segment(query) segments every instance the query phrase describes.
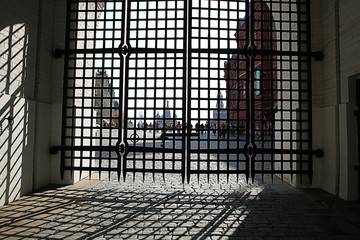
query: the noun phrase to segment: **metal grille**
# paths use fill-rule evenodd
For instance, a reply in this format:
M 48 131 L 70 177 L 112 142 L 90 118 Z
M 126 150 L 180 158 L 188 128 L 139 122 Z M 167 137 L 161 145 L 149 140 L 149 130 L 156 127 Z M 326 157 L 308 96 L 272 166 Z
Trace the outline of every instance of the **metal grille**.
M 95 172 L 110 176 L 110 172 L 116 172 L 118 177 L 133 173 L 152 174 L 178 173 L 189 180 L 192 175 L 244 174 L 249 179 L 277 174 L 281 176 L 308 175 L 311 181 L 312 167 L 311 90 L 311 59 L 309 19 L 309 1 L 282 0 L 244 1 L 223 0 L 195 1 L 122 1 L 68 0 L 67 42 L 65 67 L 63 127 L 61 166 L 62 175 L 65 170 Z
M 186 8 L 185 1 L 130 1 L 128 26 L 129 42 L 133 53 L 129 58 L 125 89 L 126 93 L 125 116 L 125 138 L 127 153 L 124 158 L 124 176 L 128 172 L 173 173 L 181 173 L 185 178 L 185 132 L 175 125 L 185 122 L 185 113 L 183 109 L 186 102 L 185 94 L 186 34 Z
M 190 100 L 194 103 L 189 116 L 190 121 L 213 121 L 212 125 L 218 133 L 213 136 L 208 131 L 199 147 L 192 147 L 188 159 L 190 166 L 190 173 L 244 173 L 254 179 L 255 175 L 295 173 L 311 173 L 311 101 L 309 64 L 311 59 L 308 22 L 308 6 L 306 1 L 254 1 L 250 2 L 228 1 L 193 1 L 191 24 L 190 69 L 191 89 Z M 211 99 L 220 100 L 219 88 L 226 93 L 226 113 L 218 119 L 211 117 Z M 224 71 L 224 77 L 218 73 Z M 203 160 L 207 165 L 200 165 Z

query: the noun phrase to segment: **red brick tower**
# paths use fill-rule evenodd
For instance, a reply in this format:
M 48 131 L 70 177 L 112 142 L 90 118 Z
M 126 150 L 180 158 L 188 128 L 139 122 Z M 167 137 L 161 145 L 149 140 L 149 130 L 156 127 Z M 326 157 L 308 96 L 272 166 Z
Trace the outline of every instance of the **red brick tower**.
M 276 56 L 270 54 L 268 51 L 275 51 L 277 46 L 275 29 L 271 11 L 266 3 L 257 0 L 254 4 L 254 23 L 249 18 L 248 26 L 244 18 L 239 20 L 237 31 L 235 34 L 239 51 L 249 49 L 255 49 L 259 52 L 254 56 L 248 55 L 248 60 L 244 54 L 233 54 L 229 60 L 225 64 L 225 71 L 224 77 L 227 82 L 227 109 L 229 116 L 229 124 L 242 125 L 246 128 L 246 116 L 251 117 L 251 107 L 255 108 L 254 121 L 255 119 L 255 128 L 260 129 L 267 127 L 272 123 L 277 102 L 277 87 Z M 254 26 L 254 39 L 251 39 L 251 33 L 252 23 Z M 247 106 L 247 101 L 253 101 L 253 104 L 249 103 Z M 245 70 L 249 68 L 248 72 Z

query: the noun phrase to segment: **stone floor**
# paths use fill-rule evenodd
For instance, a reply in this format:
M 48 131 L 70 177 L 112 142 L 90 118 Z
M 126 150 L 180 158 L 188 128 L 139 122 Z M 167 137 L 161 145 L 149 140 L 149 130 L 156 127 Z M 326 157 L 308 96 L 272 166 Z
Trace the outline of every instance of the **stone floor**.
M 273 184 L 247 183 L 242 178 L 238 181 L 231 176 L 228 183 L 226 178 L 220 178 L 219 183 L 216 177 L 195 179 L 183 185 L 179 176 L 166 176 L 164 182 L 162 177 L 153 182 L 152 176 L 136 176 L 134 180 L 130 178 L 123 182 L 112 178 L 103 181 L 85 180 L 71 186 L 55 188 L 25 196 L 15 202 L 0 208 L 0 239 L 247 239 L 322 239 L 360 239 L 360 202 L 345 202 L 317 189 L 295 189 L 276 180 Z

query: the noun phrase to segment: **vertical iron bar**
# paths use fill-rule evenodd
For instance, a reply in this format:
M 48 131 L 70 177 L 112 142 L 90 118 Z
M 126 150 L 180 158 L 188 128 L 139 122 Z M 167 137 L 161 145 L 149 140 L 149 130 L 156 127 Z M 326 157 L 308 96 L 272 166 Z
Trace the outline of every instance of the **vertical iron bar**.
M 300 51 L 302 51 L 302 47 L 301 34 L 302 33 L 301 28 L 303 24 L 301 22 L 301 3 L 300 0 L 297 4 L 297 33 L 298 37 L 297 42 L 299 52 Z M 297 117 L 301 119 L 297 119 L 297 124 L 299 128 L 299 133 L 297 134 L 301 135 L 296 139 L 300 142 L 297 143 L 299 147 L 301 150 L 303 149 L 302 136 L 303 135 L 302 122 L 303 107 L 300 105 L 299 108 L 298 116 Z M 298 80 L 299 86 L 298 84 L 299 100 L 303 99 L 302 92 L 302 81 L 303 83 L 302 76 L 302 65 L 303 57 L 298 57 Z M 296 168 L 300 165 L 300 170 L 302 173 L 303 169 L 303 154 L 300 154 L 296 157 L 300 158 L 295 160 L 300 161 L 299 165 L 298 163 L 296 164 Z M 303 179 L 303 175 L 301 174 L 300 175 L 300 182 L 302 183 Z M 299 104 L 302 104 L 301 100 Z
M 221 106 L 220 102 L 221 98 L 221 88 L 220 79 L 218 79 L 217 88 L 217 95 L 216 99 L 217 103 L 216 107 L 217 115 L 215 120 L 216 124 L 216 128 L 215 131 L 217 132 L 216 141 L 217 149 L 221 149 L 221 137 L 220 139 L 221 133 Z M 223 79 L 227 82 L 230 80 L 229 75 L 229 65 L 230 59 L 228 54 L 226 54 L 227 58 L 227 63 L 226 70 L 228 74 L 227 75 L 227 79 Z M 221 28 L 219 23 L 218 26 L 218 46 L 221 47 L 220 45 L 221 43 L 220 39 L 221 33 Z M 216 154 L 216 158 L 218 161 L 221 159 L 222 155 L 221 151 L 218 152 L 221 152 Z M 220 11 L 218 11 L 218 20 L 220 23 Z M 218 1 L 218 9 L 220 9 L 220 1 Z M 226 108 L 229 109 L 228 106 L 228 97 L 227 99 L 227 103 Z M 218 169 L 219 167 L 219 162 L 217 165 Z M 227 109 L 227 116 L 229 111 Z M 228 30 L 228 37 L 229 35 L 230 34 Z M 221 64 L 219 60 L 219 66 Z M 227 88 L 226 90 L 226 95 L 227 93 Z
M 155 70 L 156 68 L 155 66 L 154 73 L 154 95 L 152 100 L 154 101 L 153 108 L 153 112 L 152 110 L 153 116 L 152 123 L 153 127 L 152 135 L 152 145 L 155 149 L 156 145 L 156 140 L 155 142 L 156 134 L 156 128 L 155 130 L 156 122 L 156 92 L 155 94 L 157 84 L 156 77 L 157 74 Z M 153 151 L 152 154 L 152 163 L 153 169 L 155 169 L 156 163 L 155 159 L 156 155 L 155 151 Z M 158 42 L 156 37 L 155 40 L 155 49 L 159 48 L 158 47 Z M 156 52 L 154 55 L 154 58 L 155 59 L 151 60 L 155 62 L 154 65 L 156 66 Z M 153 182 L 155 182 L 155 171 L 153 171 Z M 147 10 L 149 9 L 149 5 L 148 3 L 146 8 Z M 157 10 L 156 13 L 157 15 Z M 157 17 L 156 18 L 157 20 Z M 156 24 L 157 26 L 157 23 Z
M 312 117 L 312 78 L 311 57 L 311 29 L 310 0 L 306 0 L 306 4 L 307 24 L 307 32 L 306 36 L 307 48 L 307 74 L 308 100 L 308 137 L 308 149 L 312 150 L 313 148 L 313 144 L 312 142 L 313 138 Z M 308 170 L 309 180 L 310 184 L 312 184 L 313 172 L 313 156 L 309 151 L 308 158 L 308 164 L 309 168 Z
M 66 146 L 67 113 L 67 108 L 68 90 L 69 86 L 68 85 L 68 80 L 69 74 L 68 70 L 69 64 L 69 60 L 70 30 L 71 0 L 67 0 L 66 28 L 67 30 L 65 39 L 66 38 L 65 42 L 66 42 L 65 48 L 64 69 L 63 90 L 63 96 L 62 117 L 62 131 L 61 144 L 62 146 Z M 64 179 L 65 165 L 66 151 L 63 147 L 61 150 L 61 158 L 60 169 L 61 179 Z
M 144 83 L 145 89 L 143 90 L 144 92 L 144 96 L 140 96 L 144 98 L 144 130 L 143 128 L 144 134 L 143 147 L 146 147 L 147 139 L 147 130 L 148 126 L 147 119 L 147 104 L 148 100 L 147 91 L 147 86 L 148 70 L 147 72 L 148 66 L 148 53 L 144 53 L 144 60 L 143 58 L 144 64 Z M 149 25 L 149 21 L 146 21 L 145 26 L 145 49 L 148 49 L 148 44 L 149 40 L 148 37 Z M 145 176 L 146 162 L 147 164 L 146 158 L 146 154 L 148 154 L 144 152 L 143 155 L 143 183 L 145 180 Z M 148 15 L 149 5 L 148 7 L 149 2 L 146 2 L 145 13 L 147 15 Z M 137 16 L 141 15 L 140 14 L 139 11 L 140 7 L 138 5 L 138 9 Z M 155 166 L 153 166 L 153 172 L 154 174 L 154 170 Z
M 224 130 L 226 134 L 226 155 L 227 165 L 229 165 L 229 160 L 230 154 L 229 156 L 230 140 L 230 127 L 229 129 L 230 123 L 230 116 L 229 111 L 227 115 L 226 130 Z M 228 24 L 227 25 L 228 27 L 227 48 L 230 49 L 230 27 L 229 15 L 230 17 L 229 11 L 230 5 L 229 7 L 229 2 L 227 2 L 227 12 L 228 18 L 227 20 Z M 230 101 L 231 98 L 231 94 L 230 96 L 231 91 L 230 86 L 230 81 L 234 81 L 235 80 L 230 78 L 227 82 L 226 80 L 226 93 L 227 97 Z M 218 160 L 218 169 L 219 171 L 220 163 L 221 157 Z M 233 54 L 231 54 L 230 59 L 232 64 L 232 62 Z M 231 109 L 231 105 L 227 108 L 230 110 Z M 230 65 L 230 68 L 234 71 L 232 67 Z M 230 64 L 230 60 L 228 64 L 229 66 Z M 229 173 L 226 174 L 229 175 Z M 219 174 L 218 177 L 219 179 Z
M 100 101 L 100 108 L 99 113 L 101 114 L 98 114 L 100 125 L 100 137 L 99 141 L 100 145 L 99 156 L 99 164 L 98 169 L 99 177 L 100 181 L 101 179 L 102 159 L 104 150 L 102 150 L 103 144 L 103 137 L 104 139 L 103 132 L 103 117 L 105 116 L 104 111 L 104 88 L 105 68 L 105 63 L 106 56 L 105 52 L 102 56 L 102 62 L 101 67 L 100 76 L 96 76 L 100 78 L 99 82 L 100 82 L 99 90 L 100 92 L 99 99 L 100 97 L 99 103 Z M 105 4 L 104 9 L 104 29 L 106 28 L 107 16 L 107 4 Z M 103 44 L 104 49 L 106 45 L 106 43 L 105 45 L 106 39 L 105 33 L 102 38 Z M 90 174 L 91 176 L 91 171 Z
M 274 79 L 277 75 L 275 71 L 278 69 L 274 67 L 274 62 L 276 63 L 277 62 L 273 60 L 276 55 L 271 55 L 270 58 L 270 77 L 271 81 L 270 82 L 271 86 L 270 87 L 271 91 L 270 92 L 271 100 L 270 121 L 271 126 L 270 135 L 270 149 L 274 150 L 275 146 L 274 142 L 275 140 L 275 115 L 274 102 L 275 94 L 277 94 L 277 79 Z M 270 31 L 269 30 L 270 37 L 269 35 L 270 40 L 269 42 L 270 46 L 270 50 L 273 51 L 277 49 L 275 48 L 274 50 L 274 41 L 276 44 L 276 39 L 274 39 L 274 36 L 276 36 L 276 32 L 274 19 L 272 13 L 273 4 L 272 0 L 271 0 L 270 5 Z M 271 159 L 271 180 L 272 184 L 274 182 L 275 158 L 275 153 L 271 153 L 270 155 Z M 278 103 L 277 100 L 278 100 L 276 95 L 276 103 Z M 274 93 L 274 89 L 275 87 L 275 91 Z
M 164 81 L 164 94 L 163 99 L 164 97 L 163 104 L 164 108 L 163 109 L 163 124 L 165 136 L 166 136 L 166 128 L 169 129 L 169 133 L 171 132 L 170 125 L 166 126 L 167 125 L 166 114 L 167 107 L 171 108 L 170 107 L 168 104 L 167 96 L 166 91 L 167 93 L 167 81 Z M 164 53 L 163 55 L 164 61 L 164 67 L 163 65 L 164 71 L 164 79 L 167 79 L 167 61 L 168 53 Z M 162 160 L 163 174 L 164 174 L 166 167 L 166 160 L 165 162 L 166 157 L 166 153 L 164 151 L 163 154 L 163 162 Z M 168 41 L 165 41 L 165 49 L 168 49 Z M 168 31 L 166 31 L 165 34 L 165 39 L 168 39 Z M 167 19 L 168 13 L 167 15 L 167 10 L 165 13 L 165 19 Z M 166 148 L 166 143 L 164 140 L 164 148 Z M 167 21 L 165 21 L 165 26 L 167 26 Z M 164 8 L 167 9 L 167 6 Z M 170 120 L 171 119 L 167 120 L 170 121 Z
M 266 108 L 264 96 L 265 91 L 264 90 L 264 64 L 266 64 L 266 55 L 259 55 L 258 58 L 260 62 L 260 70 L 255 69 L 255 80 L 254 82 L 256 87 L 255 94 L 257 97 L 256 93 L 260 93 L 260 99 L 258 99 L 256 105 L 260 105 L 260 120 L 258 115 L 258 120 L 260 124 L 260 142 L 261 150 L 265 148 L 266 133 L 264 127 L 264 109 Z M 255 39 L 257 36 L 257 41 L 260 46 L 256 46 L 257 49 L 263 50 L 264 43 L 263 26 L 264 16 L 264 12 L 263 3 L 260 4 L 260 9 L 254 9 L 254 15 L 256 14 L 256 10 L 260 12 L 261 16 L 254 24 L 254 29 L 256 30 L 254 34 Z M 261 160 L 261 168 L 262 174 L 261 172 L 262 183 L 264 180 L 264 172 L 266 164 L 265 165 L 266 159 L 266 155 L 263 153 L 260 154 Z M 256 26 L 257 24 L 260 25 L 260 36 L 258 36 L 259 30 Z M 257 72 L 258 71 L 261 73 L 257 74 Z M 256 112 L 256 106 L 255 108 L 255 114 Z M 256 83 L 259 81 L 259 84 Z
M 81 136 L 84 136 L 84 127 L 83 129 L 84 123 L 84 101 L 85 89 L 86 73 L 85 75 L 86 67 L 86 59 L 85 54 L 81 57 L 83 57 L 83 65 L 81 66 L 83 75 L 82 88 L 82 93 L 81 97 L 82 101 L 81 110 Z M 85 12 L 85 19 L 84 34 L 85 42 L 87 42 L 88 27 L 87 25 L 89 8 L 89 4 L 90 3 L 86 2 Z M 83 161 L 83 151 L 80 151 L 80 170 L 79 172 L 80 178 L 81 180 Z M 80 144 L 82 147 L 84 142 L 83 140 L 83 137 L 81 137 Z M 76 90 L 76 78 L 75 81 L 74 87 Z M 77 61 L 77 57 L 75 54 L 75 58 Z M 76 68 L 78 67 L 76 66 L 75 66 Z M 91 175 L 92 174 L 88 175 L 91 176 Z
M 114 82 L 114 77 L 115 79 L 114 72 L 114 62 L 115 54 L 111 52 L 111 64 L 110 69 L 111 67 L 111 72 L 108 83 L 108 88 L 110 104 L 108 111 L 109 113 L 109 124 L 110 122 L 109 130 L 109 137 L 108 142 L 109 140 L 109 146 L 113 145 L 112 141 L 113 137 L 113 124 L 114 116 L 113 118 L 114 103 L 113 105 L 114 98 L 113 94 Z M 108 156 L 109 156 L 108 163 L 109 168 L 111 168 L 112 167 L 111 162 L 112 164 L 113 152 L 114 151 L 109 151 Z M 115 26 L 115 5 L 112 10 L 111 10 L 114 17 L 111 21 L 112 21 L 112 25 Z M 108 170 L 108 176 L 109 182 L 111 176 L 111 172 L 112 171 Z M 114 28 L 113 27 L 112 32 L 113 36 L 115 36 L 114 32 Z M 114 48 L 114 40 L 112 43 L 112 48 Z
M 240 80 L 240 71 L 241 73 L 240 66 L 240 51 L 236 56 L 235 62 L 236 84 L 236 98 L 235 102 L 236 106 L 235 110 L 236 124 L 235 133 L 237 141 L 236 145 L 237 149 L 240 149 L 240 143 L 242 142 L 241 137 L 241 131 L 240 126 L 241 124 L 242 112 L 241 108 L 243 99 L 242 92 L 243 81 Z M 236 6 L 237 14 L 237 27 L 236 31 L 237 45 L 237 49 L 241 50 L 240 41 L 240 35 L 239 37 L 241 25 L 240 16 L 241 11 L 240 10 L 240 2 L 238 2 Z M 239 181 L 239 177 L 240 175 L 238 171 L 239 171 L 240 167 L 241 154 L 237 153 L 236 156 L 236 176 L 237 182 Z M 228 167 L 228 172 L 229 170 L 229 165 Z
M 76 124 L 77 120 L 76 106 L 75 102 L 76 90 L 76 80 L 77 74 L 76 76 L 77 66 L 77 57 L 75 53 L 74 55 L 74 60 L 73 64 L 74 74 L 72 77 L 72 86 L 69 87 L 72 89 L 71 103 L 72 119 L 72 123 L 71 130 L 72 128 L 71 135 L 71 146 L 75 146 L 76 144 L 76 131 L 78 127 Z M 74 172 L 73 168 L 74 166 L 74 150 L 72 150 L 70 156 L 70 166 L 71 170 L 70 172 L 70 176 L 73 176 Z M 77 3 L 76 16 L 76 23 L 78 23 L 79 19 L 79 3 Z M 75 44 L 74 48 L 77 49 L 78 47 L 78 35 L 76 34 L 75 40 Z M 75 32 L 77 33 L 78 31 L 78 24 L 76 24 Z M 85 35 L 85 40 L 86 38 L 86 33 Z M 85 15 L 86 17 L 87 19 L 87 15 Z
M 284 109 L 283 92 L 284 92 L 283 86 L 284 82 L 283 84 L 284 73 L 282 68 L 283 64 L 283 60 L 284 56 L 282 54 L 280 57 L 280 71 L 281 75 L 280 79 L 281 91 L 281 109 L 280 128 L 280 141 L 281 149 L 285 148 L 284 147 L 284 129 L 283 131 L 284 123 L 284 119 L 283 115 Z M 280 51 L 284 50 L 283 49 L 282 45 L 283 47 L 282 41 L 283 43 L 283 38 L 282 19 L 282 12 L 283 14 L 282 7 L 282 2 L 280 2 L 280 8 L 279 6 L 280 15 L 279 13 L 280 19 L 280 25 L 279 23 L 280 29 L 279 28 L 280 36 L 280 40 L 279 38 L 280 44 Z M 280 156 L 281 170 L 281 179 L 283 182 L 283 176 L 284 168 L 283 170 L 284 164 L 284 154 L 281 154 Z
M 191 79 L 192 73 L 191 75 L 192 70 L 191 66 L 192 58 L 192 22 L 192 9 L 193 5 L 192 4 L 192 0 L 187 0 L 189 1 L 185 1 L 185 11 L 187 12 L 187 16 L 186 18 L 187 22 L 185 31 L 184 31 L 187 37 L 186 36 L 187 48 L 188 46 L 186 53 L 187 53 L 187 57 L 185 57 L 186 65 L 187 71 L 186 75 L 183 75 L 187 77 L 187 88 L 186 86 L 187 91 L 187 111 L 186 109 L 187 117 L 187 153 L 187 182 L 190 183 L 191 170 L 191 136 L 192 130 L 191 125 L 192 127 L 191 116 L 191 102 L 192 96 L 191 92 L 192 78 Z M 184 70 L 184 74 L 185 73 L 186 70 Z
M 182 150 L 182 154 L 181 159 L 182 157 L 181 165 L 182 171 L 181 175 L 183 184 L 185 182 L 186 174 L 186 151 L 189 152 L 190 150 L 188 147 L 186 150 L 186 143 L 191 143 L 191 129 L 189 132 L 189 128 L 191 125 L 191 121 L 186 122 L 189 107 L 188 98 L 189 94 L 187 91 L 187 87 L 190 83 L 191 79 L 187 77 L 187 71 L 189 71 L 187 67 L 187 62 L 189 57 L 188 43 L 189 45 L 188 38 L 188 32 L 189 28 L 188 21 L 189 23 L 188 16 L 188 1 L 184 0 L 184 25 L 183 38 L 184 50 L 182 54 L 183 59 L 182 68 L 183 69 L 182 76 L 183 80 L 182 89 L 182 103 L 186 110 L 182 110 Z M 191 169 L 189 167 L 188 171 Z M 176 28 L 177 30 L 177 23 Z
M 127 124 L 128 120 L 128 103 L 129 95 L 128 97 L 129 81 L 129 55 L 125 56 L 122 53 L 120 48 L 121 57 L 120 67 L 120 88 L 121 94 L 120 98 L 121 102 L 119 105 L 120 110 L 119 115 L 121 122 L 119 125 L 120 130 L 119 135 L 119 140 L 122 140 L 122 143 L 125 147 L 125 154 L 122 156 L 122 168 L 124 182 L 126 180 L 127 170 L 127 155 L 129 146 L 128 141 L 128 128 Z M 123 44 L 128 44 L 130 33 L 130 11 L 129 0 L 123 0 L 122 5 L 122 9 L 121 38 L 121 42 L 119 47 L 122 48 L 126 45 Z M 134 124 L 133 128 L 134 130 L 134 134 L 136 134 L 136 120 L 136 113 L 135 111 L 134 120 Z M 118 180 L 120 177 L 121 165 L 120 168 L 118 166 Z M 124 132 L 122 132 L 122 125 L 124 125 Z M 122 116 L 124 113 L 124 120 L 122 120 Z M 119 159 L 117 163 L 121 162 Z M 116 147 L 119 149 L 119 145 Z
M 250 1 L 250 7 L 249 12 L 250 16 L 249 23 L 248 27 L 250 27 L 250 31 L 248 36 L 250 37 L 249 45 L 251 49 L 252 53 L 250 57 L 251 64 L 250 67 L 249 85 L 250 97 L 250 109 L 251 131 L 251 143 L 253 151 L 252 155 L 251 156 L 251 171 L 252 181 L 254 181 L 255 175 L 255 163 L 256 155 L 255 148 L 256 150 L 255 135 L 256 128 L 255 123 L 255 95 L 254 86 L 255 80 L 254 82 L 255 72 L 255 47 L 254 36 L 255 38 L 254 31 L 254 25 L 255 5 L 254 1 Z
M 295 105 L 293 103 L 297 101 L 293 99 L 294 88 L 293 90 L 293 78 L 292 74 L 294 70 L 293 67 L 293 56 L 289 56 L 288 63 L 289 61 L 289 70 L 290 74 L 289 79 L 289 90 L 290 96 L 289 103 L 290 101 L 291 110 L 289 110 L 290 114 L 290 150 L 293 150 L 294 143 L 297 144 L 297 141 L 301 139 L 302 131 L 296 132 L 300 135 L 300 139 L 295 132 L 294 134 L 293 122 L 294 122 L 293 116 L 293 112 L 298 115 L 300 111 L 300 117 L 302 112 L 302 108 L 300 99 L 302 98 L 301 93 L 298 88 L 299 96 L 297 100 L 299 104 L 299 109 L 294 109 L 291 107 Z M 289 154 L 290 173 L 291 183 L 294 178 L 293 170 L 294 172 L 293 166 L 294 162 L 296 165 L 298 160 L 297 158 L 298 156 L 295 157 L 295 161 L 293 154 Z M 301 85 L 301 57 L 299 57 L 297 62 L 299 67 L 297 69 L 298 73 L 298 81 Z M 297 20 L 296 24 L 299 32 L 301 27 L 300 16 L 300 3 L 297 8 L 298 12 Z M 298 50 L 301 51 L 301 35 L 298 35 Z M 297 115 L 295 118 L 295 131 L 297 131 L 298 127 Z M 292 52 L 292 40 L 290 40 L 289 47 L 289 51 Z M 291 16 L 291 7 L 289 3 L 288 12 L 289 16 Z M 291 18 L 288 19 L 290 27 L 292 23 Z M 301 121 L 299 126 L 301 129 Z M 291 26 L 289 30 L 291 31 Z
M 207 129 L 209 125 L 210 121 L 210 102 L 211 97 L 210 93 L 211 75 L 211 64 L 210 66 L 211 53 L 207 53 L 207 72 L 208 76 L 207 83 L 207 96 L 208 94 L 207 103 L 207 122 L 205 125 L 206 145 L 209 150 L 210 147 L 210 137 L 208 129 Z M 208 27 L 207 31 L 208 37 L 207 42 L 208 40 L 208 47 L 210 50 L 211 46 L 211 24 L 210 17 L 207 19 L 208 23 Z M 211 9 L 211 5 L 210 2 L 207 10 L 208 12 L 208 16 L 210 16 Z M 210 154 L 208 151 L 207 156 L 206 156 L 210 164 Z M 219 163 L 220 161 L 218 159 L 218 164 L 217 168 L 219 171 Z M 217 174 L 217 179 L 219 182 L 219 174 Z M 208 170 L 210 170 L 210 165 L 209 163 Z M 209 181 L 209 174 L 208 176 L 208 183 Z
M 246 161 L 246 177 L 248 182 L 251 174 L 250 171 L 251 171 L 250 166 L 250 155 L 249 151 L 251 146 L 251 142 L 250 129 L 250 118 L 251 116 L 249 110 L 251 105 L 250 102 L 251 101 L 250 96 L 251 83 L 250 76 L 250 72 L 249 70 L 250 66 L 250 62 L 249 55 L 245 53 L 246 63 L 246 115 L 246 140 L 245 149 L 248 149 L 248 151 L 245 155 Z M 249 14 L 249 0 L 246 1 L 245 18 L 245 44 L 244 49 L 248 49 L 250 44 L 249 39 L 249 21 L 250 23 Z

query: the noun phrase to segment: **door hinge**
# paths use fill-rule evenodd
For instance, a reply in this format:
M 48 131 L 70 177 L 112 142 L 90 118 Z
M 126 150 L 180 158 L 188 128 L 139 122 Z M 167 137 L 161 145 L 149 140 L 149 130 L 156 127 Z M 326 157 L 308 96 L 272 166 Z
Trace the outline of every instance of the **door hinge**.
M 54 58 L 56 58 L 57 59 L 62 57 L 65 53 L 65 50 L 56 48 L 54 51 L 54 56 L 53 54 Z

